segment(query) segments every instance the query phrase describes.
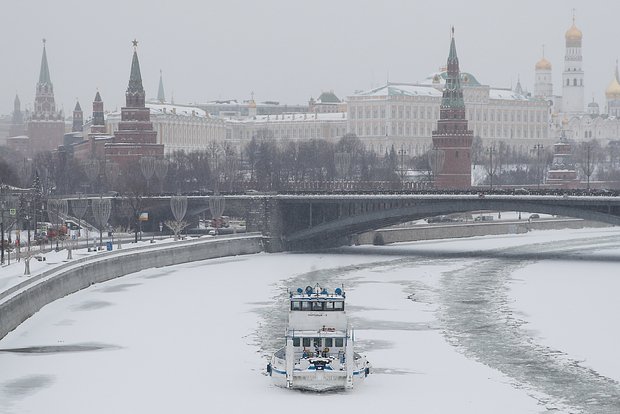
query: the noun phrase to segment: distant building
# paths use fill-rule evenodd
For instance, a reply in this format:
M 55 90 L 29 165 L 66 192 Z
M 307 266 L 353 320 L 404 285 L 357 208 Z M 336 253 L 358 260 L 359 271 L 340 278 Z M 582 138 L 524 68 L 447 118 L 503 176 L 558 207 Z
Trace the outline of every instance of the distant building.
M 446 70 L 442 70 L 417 83 L 397 83 L 389 82 L 383 86 L 367 91 L 358 93 L 347 98 L 348 124 L 348 132 L 356 134 L 368 147 L 382 153 L 392 146 L 405 151 L 409 155 L 423 155 L 432 148 L 432 132 L 440 115 L 440 105 L 448 74 Z M 460 72 L 460 82 L 466 107 L 465 116 L 474 135 L 481 138 L 485 145 L 493 145 L 502 142 L 513 151 L 522 152 L 528 151 L 534 143 L 544 142 L 550 145 L 555 141 L 549 136 L 548 119 L 548 104 L 545 100 L 534 98 L 519 88 L 511 89 L 497 88 L 482 84 L 469 72 Z
M 212 117 L 202 109 L 197 107 L 164 103 L 146 103 L 146 108 L 150 109 L 150 119 L 153 126 L 153 130 L 157 132 L 157 142 L 164 145 L 166 154 L 176 151 L 183 151 L 188 152 L 206 150 L 211 142 L 223 143 L 226 138 L 226 124 L 223 119 Z M 121 112 L 111 112 L 107 118 L 107 134 L 113 134 L 118 130 L 121 119 Z
M 256 115 L 278 115 L 286 113 L 307 113 L 309 110 L 308 105 L 293 105 L 281 104 L 276 101 L 272 101 L 254 102 L 254 98 L 244 101 L 239 101 L 234 99 L 226 100 L 218 100 L 205 103 L 196 104 L 196 106 L 213 116 L 224 118 L 230 118 L 249 117 L 251 109 L 256 109 Z
M 157 143 L 157 134 L 150 120 L 150 109 L 145 106 L 145 91 L 143 87 L 137 51 L 137 41 L 133 41 L 134 50 L 128 87 L 126 93 L 126 106 L 121 109 L 121 119 L 118 125 L 118 129 L 114 133 L 114 138 L 105 144 L 105 160 L 116 162 L 123 169 L 129 165 L 137 162 L 142 157 L 147 156 L 162 157 L 164 153 L 164 145 Z
M 316 139 L 336 140 L 346 134 L 347 124 L 346 113 L 318 113 L 296 113 L 269 115 L 258 115 L 254 117 L 231 119 L 226 120 L 227 133 L 226 141 L 238 148 L 242 148 L 253 138 L 269 139 L 280 142 Z

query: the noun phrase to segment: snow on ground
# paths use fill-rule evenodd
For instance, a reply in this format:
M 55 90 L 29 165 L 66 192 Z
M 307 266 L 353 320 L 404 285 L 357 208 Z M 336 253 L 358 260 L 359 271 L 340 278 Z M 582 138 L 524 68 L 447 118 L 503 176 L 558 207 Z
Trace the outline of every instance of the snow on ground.
M 617 344 L 619 336 L 602 331 L 616 320 L 617 310 L 611 305 L 603 310 L 593 302 L 608 300 L 601 294 L 590 296 L 591 288 L 576 322 L 570 307 L 570 295 L 561 299 L 553 294 L 568 281 L 567 291 L 574 292 L 591 282 L 582 280 L 584 269 L 565 262 L 561 266 L 568 278 L 559 280 L 549 268 L 536 268 L 580 255 L 586 258 L 596 253 L 577 251 L 587 245 L 603 245 L 609 262 L 587 262 L 596 269 L 616 264 L 620 254 L 609 249 L 620 242 L 620 229 L 587 230 L 536 231 L 527 234 L 411 243 L 388 246 L 363 246 L 309 254 L 262 254 L 219 259 L 145 271 L 95 286 L 52 303 L 0 341 L 0 350 L 27 348 L 22 352 L 0 352 L 0 413 L 61 412 L 65 413 L 194 412 L 268 412 L 290 408 L 297 412 L 336 411 L 411 411 L 429 413 L 539 413 L 551 408 L 561 412 L 581 412 L 562 396 L 547 394 L 561 391 L 535 381 L 529 383 L 492 358 L 486 360 L 484 350 L 495 351 L 502 348 L 476 348 L 476 335 L 465 338 L 458 325 L 467 321 L 467 314 L 459 315 L 460 294 L 471 275 L 466 272 L 487 261 L 519 264 L 511 274 L 493 279 L 497 284 L 508 283 L 510 305 L 519 310 L 518 317 L 526 320 L 524 341 L 548 341 L 548 345 L 565 353 L 565 358 L 583 360 L 596 370 L 618 354 L 611 346 L 597 349 L 591 345 L 604 341 Z M 347 292 L 347 309 L 361 351 L 366 354 L 376 370 L 362 386 L 350 392 L 316 394 L 275 388 L 264 373 L 268 355 L 283 344 L 287 290 L 317 282 L 332 289 L 343 283 Z M 601 324 L 586 331 L 591 341 L 579 340 L 576 334 L 561 336 L 551 325 L 584 327 L 587 321 L 596 320 Z M 618 286 L 609 277 L 595 280 L 604 292 Z M 550 250 L 553 261 L 542 261 L 545 249 Z M 549 299 L 546 307 L 538 302 L 541 295 Z M 567 312 L 548 313 L 555 306 Z M 475 308 L 486 314 L 495 308 Z M 504 327 L 502 312 L 496 316 Z

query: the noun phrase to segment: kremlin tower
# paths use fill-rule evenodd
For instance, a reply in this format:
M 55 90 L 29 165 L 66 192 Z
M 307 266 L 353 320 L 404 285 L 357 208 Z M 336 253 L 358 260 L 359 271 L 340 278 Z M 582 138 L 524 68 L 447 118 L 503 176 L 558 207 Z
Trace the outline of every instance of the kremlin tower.
M 79 101 L 77 101 L 73 113 L 72 132 L 82 132 L 83 130 L 83 112 L 79 103 Z
M 140 158 L 146 156 L 163 157 L 164 151 L 164 146 L 157 143 L 157 132 L 153 130 L 153 126 L 150 120 L 150 109 L 145 106 L 145 91 L 143 87 L 139 62 L 137 52 L 138 41 L 133 41 L 134 50 L 128 87 L 126 91 L 126 106 L 121 109 L 121 119 L 111 143 L 105 143 L 105 154 L 106 160 L 117 162 L 123 169 L 138 162 Z
M 48 64 L 44 39 L 39 81 L 36 87 L 36 93 L 33 113 L 27 124 L 27 134 L 30 139 L 30 149 L 33 153 L 37 151 L 55 150 L 59 146 L 63 144 L 63 138 L 65 131 L 64 117 L 62 111 L 57 111 L 55 103 L 53 87 L 51 80 Z
M 443 163 L 436 175 L 435 188 L 469 188 L 471 184 L 471 164 L 470 155 L 473 138 L 473 131 L 468 129 L 468 122 L 466 118 L 465 107 L 460 75 L 459 63 L 456 51 L 453 27 L 449 56 L 447 62 L 447 74 L 440 107 L 440 118 L 437 122 L 437 129 L 432 132 L 433 146 L 439 151 L 443 152 Z

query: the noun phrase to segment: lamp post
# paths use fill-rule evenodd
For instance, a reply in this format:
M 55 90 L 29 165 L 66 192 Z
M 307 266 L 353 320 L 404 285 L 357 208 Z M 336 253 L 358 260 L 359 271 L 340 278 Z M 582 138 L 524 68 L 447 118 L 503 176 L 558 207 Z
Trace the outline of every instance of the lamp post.
M 398 155 L 400 155 L 400 167 L 401 185 L 405 184 L 404 183 L 405 170 L 404 167 L 404 157 L 407 153 L 407 152 L 404 148 L 404 144 L 401 144 L 401 148 L 398 151 Z
M 0 233 L 1 234 L 0 239 L 0 264 L 4 264 L 4 249 L 5 251 L 4 244 L 4 212 L 6 205 L 5 201 L 3 200 L 0 204 L 0 230 L 1 228 Z
M 541 182 L 540 165 L 540 153 L 543 148 L 544 150 L 544 146 L 541 144 L 535 144 L 533 148 L 536 152 L 537 156 L 537 170 L 536 168 L 537 174 L 537 189 L 541 188 L 540 187 Z
M 490 184 L 490 189 L 492 192 L 493 188 L 493 177 L 494 173 L 493 160 L 493 154 L 496 152 L 495 147 L 488 147 L 485 151 L 489 154 L 490 162 L 489 170 Z

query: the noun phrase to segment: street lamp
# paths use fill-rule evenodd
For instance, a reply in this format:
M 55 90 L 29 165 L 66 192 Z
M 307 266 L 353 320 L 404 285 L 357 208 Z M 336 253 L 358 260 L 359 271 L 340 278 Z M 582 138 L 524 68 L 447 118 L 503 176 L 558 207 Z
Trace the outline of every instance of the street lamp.
M 533 148 L 536 152 L 537 156 L 537 170 L 536 168 L 537 174 L 537 189 L 541 188 L 540 187 L 541 182 L 540 165 L 540 153 L 543 148 L 544 150 L 544 146 L 541 144 L 535 144 Z
M 398 155 L 400 155 L 400 160 L 401 160 L 400 164 L 401 180 L 401 186 L 404 182 L 405 171 L 404 166 L 404 157 L 407 153 L 407 152 L 404 148 L 404 144 L 401 144 L 401 148 L 398 151 Z
M 495 147 L 488 147 L 485 151 L 489 154 L 490 162 L 489 170 L 490 184 L 490 189 L 492 192 L 493 188 L 493 177 L 494 173 L 493 160 L 493 154 L 496 152 Z

